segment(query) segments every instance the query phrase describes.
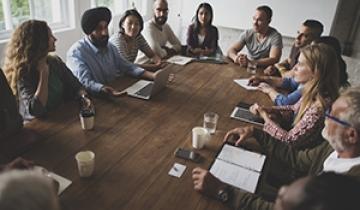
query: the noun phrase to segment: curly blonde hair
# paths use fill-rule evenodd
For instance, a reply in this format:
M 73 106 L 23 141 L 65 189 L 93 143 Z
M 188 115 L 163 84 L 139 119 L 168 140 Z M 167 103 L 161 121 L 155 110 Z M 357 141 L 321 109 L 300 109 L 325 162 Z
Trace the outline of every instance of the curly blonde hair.
M 24 22 L 16 28 L 12 35 L 10 40 L 7 45 L 6 49 L 5 58 L 3 69 L 4 73 L 11 88 L 15 96 L 17 96 L 17 81 L 21 78 L 23 74 L 28 72 L 35 66 L 36 66 L 39 60 L 48 54 L 49 42 L 49 27 L 45 21 L 33 20 L 29 20 Z

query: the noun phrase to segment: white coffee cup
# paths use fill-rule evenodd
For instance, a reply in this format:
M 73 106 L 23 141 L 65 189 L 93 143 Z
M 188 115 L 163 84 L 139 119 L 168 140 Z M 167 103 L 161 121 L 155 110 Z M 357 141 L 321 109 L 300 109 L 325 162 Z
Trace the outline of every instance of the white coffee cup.
M 80 118 L 81 126 L 83 130 L 90 130 L 94 128 L 94 125 L 95 117 L 93 112 L 81 112 L 80 114 Z
M 202 149 L 206 143 L 210 140 L 210 135 L 207 129 L 206 129 L 202 127 L 194 127 L 192 130 L 192 146 L 197 149 Z
M 81 151 L 76 154 L 75 159 L 76 159 L 80 177 L 90 177 L 92 174 L 94 170 L 95 166 L 95 154 L 91 151 Z

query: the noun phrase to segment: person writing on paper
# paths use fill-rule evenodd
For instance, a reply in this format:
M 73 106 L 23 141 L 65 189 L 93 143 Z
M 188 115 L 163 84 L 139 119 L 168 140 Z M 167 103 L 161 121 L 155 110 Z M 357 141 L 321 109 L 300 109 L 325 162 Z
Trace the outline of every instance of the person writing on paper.
M 97 7 L 85 11 L 81 19 L 81 24 L 85 37 L 73 44 L 67 53 L 67 64 L 75 75 L 86 88 L 88 90 L 96 94 L 103 94 L 113 96 L 119 96 L 123 94 L 123 92 L 118 91 L 107 84 L 119 77 L 128 74 L 135 77 L 141 77 L 146 79 L 153 80 L 156 75 L 134 64 L 128 62 L 121 57 L 116 47 L 108 42 L 109 37 L 108 30 L 108 25 L 111 19 L 111 13 L 109 9 L 104 7 Z
M 294 77 L 282 77 L 284 78 L 269 76 L 252 76 L 249 81 L 250 86 L 258 86 L 261 91 L 267 94 L 276 105 L 291 105 L 296 103 L 300 99 L 302 95 L 303 85 L 297 82 Z M 348 77 L 346 70 L 346 64 L 341 56 L 341 50 L 340 43 L 335 37 L 325 36 L 326 37 L 321 37 L 312 43 L 323 43 L 328 45 L 334 49 L 336 53 L 339 67 L 339 83 L 342 88 L 345 88 L 349 86 Z M 278 87 L 285 90 L 290 91 L 288 94 L 283 94 L 278 92 L 274 87 Z
M 28 20 L 19 25 L 15 30 L 10 40 L 6 49 L 6 54 L 4 68 L 4 72 L 7 78 L 9 84 L 14 94 L 18 99 L 19 107 L 19 111 L 25 120 L 30 120 L 36 117 L 41 117 L 54 110 L 66 100 L 77 98 L 85 98 L 90 107 L 91 101 L 87 96 L 86 91 L 78 80 L 67 67 L 60 57 L 48 54 L 54 52 L 56 39 L 46 22 L 37 20 Z
M 270 7 L 266 6 L 259 6 L 256 10 L 253 19 L 253 28 L 245 31 L 240 36 L 240 40 L 232 45 L 228 51 L 228 57 L 232 59 L 234 63 L 238 64 L 242 66 L 247 66 L 248 62 L 255 63 L 260 66 L 265 67 L 272 65 L 279 62 L 281 56 L 283 44 L 282 43 L 282 35 L 273 28 L 269 26 L 272 16 L 272 11 Z M 248 53 L 244 54 L 240 52 L 244 47 L 246 46 Z
M 304 47 L 308 45 L 313 41 L 319 39 L 323 31 L 323 24 L 320 22 L 316 20 L 308 19 L 301 25 L 298 31 L 293 44 L 288 58 L 287 58 L 283 61 L 274 65 L 269 66 L 264 70 L 264 74 L 269 75 L 279 75 L 279 74 L 283 75 L 294 67 L 298 61 L 298 58 L 300 54 L 300 48 Z
M 360 87 L 346 89 L 332 105 L 332 109 L 327 112 L 325 120 L 325 126 L 322 130 L 322 135 L 325 140 L 321 139 L 322 143 L 316 147 L 303 150 L 298 149 L 283 143 L 263 131 L 252 126 L 246 126 L 230 130 L 224 137 L 224 141 L 232 141 L 235 145 L 239 146 L 245 143 L 250 137 L 254 137 L 264 154 L 271 157 L 272 162 L 267 162 L 262 173 L 264 175 L 259 182 L 264 183 L 258 187 L 257 194 L 248 193 L 234 188 L 220 181 L 205 169 L 197 168 L 193 170 L 193 180 L 195 189 L 207 195 L 214 196 L 233 208 L 240 209 L 257 209 L 266 210 L 274 209 L 274 203 L 266 201 L 265 195 L 274 196 L 274 194 L 268 194 L 267 191 L 279 183 L 267 182 L 269 171 L 278 171 L 278 168 L 271 168 L 279 163 L 285 164 L 293 173 L 284 172 L 280 174 L 285 177 L 276 180 L 289 180 L 290 182 L 298 177 L 306 175 L 314 176 L 324 172 L 333 172 L 354 177 L 360 181 Z M 228 138 L 233 135 L 236 138 Z M 282 196 L 285 194 L 278 192 Z
M 141 31 L 143 30 L 144 24 L 143 20 L 140 14 L 134 9 L 125 11 L 119 22 L 119 27 L 120 31 L 110 37 L 109 41 L 116 46 L 121 56 L 129 62 L 134 63 L 137 56 L 139 50 L 144 53 L 144 54 L 153 61 L 151 63 L 141 64 L 139 66 L 150 71 L 155 71 L 165 66 L 165 63 L 162 62 L 160 57 L 154 53 L 143 36 L 142 37 Z
M 301 99 L 296 104 L 287 106 L 281 106 L 265 107 L 261 106 L 256 103 L 250 107 L 249 111 L 263 118 L 265 122 L 263 130 L 280 141 L 285 142 L 297 147 L 306 147 L 312 145 L 317 142 L 313 142 L 323 126 L 323 122 L 325 110 L 329 107 L 332 102 L 337 98 L 339 89 L 338 80 L 339 71 L 336 54 L 332 48 L 323 44 L 310 45 L 301 49 L 298 64 L 294 67 L 295 71 L 295 81 L 304 86 Z
M 165 22 L 167 22 L 169 9 L 168 8 L 168 2 L 165 0 L 156 0 L 153 5 L 153 9 L 154 15 L 152 19 L 145 23 L 144 30 L 144 36 L 154 53 L 160 56 L 162 59 L 166 59 L 176 54 L 179 54 L 181 50 L 181 43 L 174 33 L 170 26 Z M 141 52 L 136 62 L 142 64 L 150 61 L 149 59 Z
M 193 23 L 188 27 L 187 38 L 187 54 L 191 56 L 213 56 L 216 54 L 218 47 L 218 42 L 219 36 L 218 31 L 216 27 L 212 25 L 213 15 L 213 11 L 211 5 L 207 3 L 201 3 L 198 7 L 195 15 L 193 19 Z

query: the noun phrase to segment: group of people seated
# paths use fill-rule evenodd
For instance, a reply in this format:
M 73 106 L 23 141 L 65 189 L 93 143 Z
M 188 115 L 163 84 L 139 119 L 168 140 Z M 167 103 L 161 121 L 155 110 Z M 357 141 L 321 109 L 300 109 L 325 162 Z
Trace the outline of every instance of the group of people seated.
M 236 209 L 284 209 L 288 210 L 303 209 L 358 209 L 360 205 L 356 198 L 359 193 L 360 161 L 360 87 L 349 87 L 346 64 L 341 57 L 341 49 L 339 41 L 335 37 L 321 36 L 324 27 L 318 20 L 306 20 L 301 24 L 288 58 L 280 62 L 283 46 L 281 34 L 270 25 L 273 13 L 269 6 L 258 6 L 253 17 L 253 28 L 244 31 L 227 52 L 227 56 L 235 64 L 244 67 L 251 63 L 255 63 L 264 70 L 264 76 L 252 76 L 249 80 L 249 85 L 256 86 L 274 102 L 274 106 L 267 107 L 254 103 L 249 110 L 264 119 L 264 126 L 261 130 L 250 125 L 233 129 L 223 139 L 240 147 L 250 137 L 254 137 L 264 153 L 271 157 L 269 174 L 282 180 L 281 184 L 290 185 L 279 190 L 275 202 L 260 189 L 256 195 L 236 189 L 220 181 L 205 169 L 197 168 L 193 170 L 194 189 L 219 200 Z M 66 63 L 59 57 L 54 55 L 56 39 L 46 21 L 32 20 L 25 21 L 16 28 L 7 46 L 3 68 L 0 72 L 1 89 L 0 138 L 5 138 L 22 127 L 24 121 L 43 116 L 54 110 L 66 100 L 82 100 L 85 108 L 92 107 L 91 96 L 120 96 L 125 93 L 114 88 L 109 84 L 117 78 L 125 75 L 152 80 L 156 77 L 158 71 L 167 65 L 165 60 L 176 54 L 183 54 L 189 56 L 214 56 L 223 53 L 218 45 L 219 35 L 218 29 L 213 25 L 213 10 L 210 4 L 204 3 L 199 5 L 187 33 L 186 47 L 182 47 L 181 43 L 167 23 L 169 8 L 166 0 L 155 0 L 153 7 L 154 17 L 145 24 L 140 13 L 134 9 L 125 11 L 119 22 L 119 32 L 109 36 L 108 27 L 111 20 L 111 11 L 104 6 L 86 10 L 81 17 L 81 27 L 85 36 L 71 46 L 66 55 Z M 14 186 L 30 187 L 35 184 L 43 187 L 47 198 L 49 209 L 59 209 L 55 193 L 46 193 L 49 189 L 49 183 L 38 180 L 37 176 L 30 173 L 23 175 L 18 171 L 0 174 L 0 209 L 7 209 L 9 199 L 22 199 L 13 190 Z M 22 159 L 18 159 L 1 168 L 5 171 L 32 167 L 32 163 Z M 283 167 L 281 172 L 277 171 L 277 167 Z M 33 191 L 29 189 L 28 193 L 41 193 Z

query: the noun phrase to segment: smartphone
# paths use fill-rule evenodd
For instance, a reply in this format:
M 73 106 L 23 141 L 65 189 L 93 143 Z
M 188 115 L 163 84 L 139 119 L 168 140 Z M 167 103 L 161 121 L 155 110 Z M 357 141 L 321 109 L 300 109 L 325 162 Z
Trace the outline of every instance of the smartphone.
M 188 160 L 190 160 L 194 162 L 199 163 L 201 160 L 201 155 L 191 150 L 189 150 L 182 148 L 177 148 L 174 153 L 176 157 Z

